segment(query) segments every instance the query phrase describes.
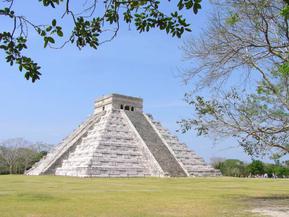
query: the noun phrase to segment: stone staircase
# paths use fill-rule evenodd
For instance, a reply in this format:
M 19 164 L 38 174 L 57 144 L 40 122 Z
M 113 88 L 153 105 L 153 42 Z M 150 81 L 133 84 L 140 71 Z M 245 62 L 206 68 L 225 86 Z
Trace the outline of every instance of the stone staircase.
M 125 111 L 125 113 L 145 143 L 160 166 L 167 176 L 176 177 L 187 176 L 187 175 L 179 163 L 175 158 L 167 147 L 162 141 L 151 125 L 147 120 L 143 113 L 137 112 L 135 112 Z
M 173 152 L 176 157 L 186 171 L 190 176 L 219 176 L 221 175 L 220 171 L 216 170 L 212 166 L 208 165 L 205 161 L 194 152 L 188 148 L 186 144 L 180 142 L 176 136 L 171 135 L 171 133 L 160 124 L 160 122 L 153 120 L 152 116 L 145 115 L 146 117 L 149 121 L 154 127 L 160 136 L 165 142 Z
M 77 145 L 81 139 L 81 138 L 87 134 L 88 129 L 92 127 L 96 122 L 100 120 L 100 117 L 104 114 L 102 113 L 103 114 L 94 115 L 90 116 L 87 120 L 80 124 L 78 128 L 74 130 L 72 134 L 71 135 L 67 137 L 42 159 L 38 162 L 30 169 L 24 174 L 29 175 L 33 175 L 50 174 L 54 174 L 56 167 L 56 165 L 60 164 L 62 160 L 66 157 L 67 157 L 67 153 Z
M 139 144 L 139 142 L 133 132 L 128 125 L 121 114 L 121 111 L 117 110 L 112 110 L 102 117 L 100 121 L 91 128 L 88 133 L 77 146 L 75 150 L 69 154 L 68 158 L 64 160 L 61 167 L 57 168 L 56 175 L 78 176 L 83 177 L 137 177 L 150 176 L 149 166 L 147 165 L 147 161 L 143 157 Z
M 62 163 L 58 165 L 55 171 L 55 175 L 69 176 L 73 176 L 86 177 L 87 175 L 88 166 L 90 165 L 91 160 L 95 147 L 98 147 L 101 136 L 105 128 L 106 124 L 106 120 L 110 113 L 106 112 L 105 114 L 101 116 L 99 120 L 92 125 L 78 143 L 74 144 L 75 148 L 69 151 L 67 157 L 63 159 Z

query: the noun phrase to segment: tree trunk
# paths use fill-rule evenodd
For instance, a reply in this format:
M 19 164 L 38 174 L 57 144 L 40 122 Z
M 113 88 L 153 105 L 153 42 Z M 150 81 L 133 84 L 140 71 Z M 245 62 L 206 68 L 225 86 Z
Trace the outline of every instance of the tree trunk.
M 13 172 L 13 166 L 11 164 L 9 167 L 9 174 L 11 175 Z

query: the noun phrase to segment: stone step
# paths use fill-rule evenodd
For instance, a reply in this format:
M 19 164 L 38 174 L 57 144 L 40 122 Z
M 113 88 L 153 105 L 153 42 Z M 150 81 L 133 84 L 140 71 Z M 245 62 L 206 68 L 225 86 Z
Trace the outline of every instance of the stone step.
M 84 122 L 75 130 L 74 130 L 72 134 L 65 139 L 51 152 L 44 158 L 32 167 L 26 174 L 29 175 L 38 175 L 43 174 L 49 172 L 51 172 L 55 163 L 59 162 L 61 157 L 65 156 L 65 153 L 70 150 L 73 145 L 82 137 L 86 135 L 88 129 L 89 130 L 94 124 L 94 123 L 100 120 L 103 114 L 95 116 L 96 115 L 94 115 L 90 117 Z
M 181 167 L 175 158 L 170 152 L 169 150 L 158 135 L 142 113 L 136 112 L 125 111 L 125 113 L 128 117 L 143 140 L 160 166 L 166 174 L 173 177 L 182 176 L 186 176 L 186 174 Z
M 104 119 L 88 132 L 88 136 L 82 140 L 80 144 L 76 148 L 74 152 L 70 153 L 68 158 L 62 162 L 62 166 L 57 169 L 57 174 L 61 175 L 103 177 L 109 177 L 117 174 L 116 170 L 119 168 L 124 171 L 124 176 L 142 176 L 148 173 L 146 164 L 144 162 L 142 154 L 138 146 L 138 142 L 135 138 L 134 134 L 127 123 L 123 118 L 120 112 L 111 111 Z M 100 133 L 94 133 L 95 129 L 103 129 Z M 115 125 L 114 120 L 122 124 Z M 83 167 L 87 169 L 85 173 Z M 107 172 L 100 172 L 100 170 L 105 171 Z M 137 170 L 141 170 L 141 172 L 137 172 Z
M 179 142 L 177 137 L 171 134 L 167 129 L 163 128 L 160 122 L 153 120 L 151 116 L 147 116 L 154 125 L 163 139 L 164 139 L 168 146 L 171 148 L 177 159 L 181 162 L 183 166 L 186 170 L 191 176 L 208 176 L 212 175 L 213 176 L 220 175 L 220 172 L 209 165 L 206 164 L 204 160 L 191 150 L 188 148 L 186 144 Z

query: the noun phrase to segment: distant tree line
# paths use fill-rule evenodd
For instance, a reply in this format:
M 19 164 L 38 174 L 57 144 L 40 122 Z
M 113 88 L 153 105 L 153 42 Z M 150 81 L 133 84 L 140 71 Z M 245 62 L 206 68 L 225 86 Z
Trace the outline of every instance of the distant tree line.
M 269 163 L 265 163 L 259 160 L 254 160 L 250 163 L 246 163 L 240 160 L 236 159 L 214 159 L 212 163 L 215 169 L 219 169 L 221 172 L 223 176 L 242 177 L 254 177 L 277 178 L 288 178 L 289 176 L 289 161 L 287 161 L 281 162 L 277 160 L 274 164 Z
M 0 174 L 22 174 L 26 171 L 31 168 L 33 164 L 40 160 L 42 157 L 46 155 L 48 150 L 50 146 L 42 143 L 32 143 L 25 140 L 21 138 L 17 138 L 15 139 L 11 139 L 0 142 Z

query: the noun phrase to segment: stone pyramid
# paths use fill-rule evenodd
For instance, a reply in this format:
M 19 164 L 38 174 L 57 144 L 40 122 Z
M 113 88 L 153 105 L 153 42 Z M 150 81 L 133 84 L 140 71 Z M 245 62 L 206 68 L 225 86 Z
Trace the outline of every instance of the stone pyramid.
M 26 174 L 29 175 L 44 175 L 48 174 L 66 176 L 91 177 L 133 177 L 154 176 L 159 177 L 168 176 L 175 177 L 198 176 L 217 176 L 221 173 L 205 163 L 203 159 L 197 155 L 184 144 L 182 143 L 158 122 L 153 119 L 151 115 L 147 115 L 143 113 L 143 100 L 140 98 L 125 96 L 117 94 L 112 94 L 96 100 L 94 113 L 74 131 L 71 135 L 66 138 L 40 161 L 33 166 Z

